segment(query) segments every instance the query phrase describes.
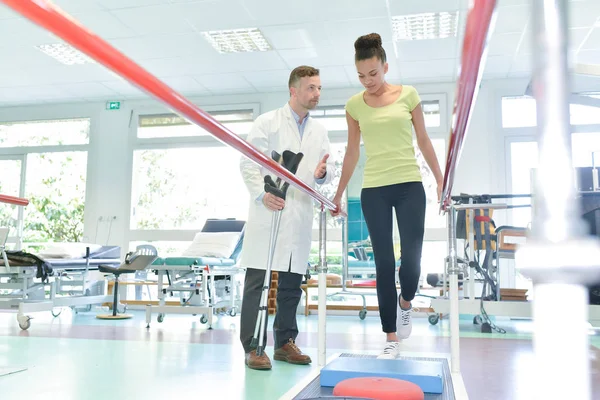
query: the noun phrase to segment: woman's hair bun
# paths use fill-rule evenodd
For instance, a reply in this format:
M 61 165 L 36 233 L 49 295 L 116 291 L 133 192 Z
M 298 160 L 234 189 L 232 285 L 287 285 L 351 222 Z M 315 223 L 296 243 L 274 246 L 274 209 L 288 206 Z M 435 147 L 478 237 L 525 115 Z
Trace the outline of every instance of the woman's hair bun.
M 377 57 L 381 61 L 384 63 L 387 61 L 386 51 L 383 49 L 381 36 L 376 33 L 371 33 L 366 35 L 361 36 L 354 42 L 355 52 L 355 61 L 359 61 L 369 59 L 373 57 Z
M 382 46 L 382 40 L 380 35 L 376 33 L 372 33 L 359 37 L 354 43 L 355 50 L 363 50 L 376 48 Z

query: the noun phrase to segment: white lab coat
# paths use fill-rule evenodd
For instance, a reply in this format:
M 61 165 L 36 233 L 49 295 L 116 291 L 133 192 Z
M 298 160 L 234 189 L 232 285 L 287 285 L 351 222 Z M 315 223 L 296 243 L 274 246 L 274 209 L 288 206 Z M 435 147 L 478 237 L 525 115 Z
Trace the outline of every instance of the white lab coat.
M 280 154 L 285 150 L 304 153 L 295 176 L 313 188 L 319 187 L 313 175 L 318 164 L 325 154 L 329 154 L 325 184 L 330 182 L 334 173 L 334 164 L 330 152 L 330 146 L 326 128 L 309 116 L 301 140 L 297 124 L 291 112 L 291 107 L 287 104 L 280 108 L 266 113 L 257 118 L 247 138 L 248 142 L 270 158 L 273 149 Z M 290 184 L 287 193 L 284 208 L 282 212 L 277 242 L 271 271 L 289 271 L 300 274 L 306 274 L 311 246 L 314 211 L 316 204 L 311 197 Z M 269 250 L 269 242 L 273 212 L 265 207 L 260 197 L 264 192 L 264 175 L 271 175 L 275 181 L 277 176 L 243 156 L 240 163 L 241 173 L 250 194 L 250 202 L 240 263 L 242 267 L 266 270 Z

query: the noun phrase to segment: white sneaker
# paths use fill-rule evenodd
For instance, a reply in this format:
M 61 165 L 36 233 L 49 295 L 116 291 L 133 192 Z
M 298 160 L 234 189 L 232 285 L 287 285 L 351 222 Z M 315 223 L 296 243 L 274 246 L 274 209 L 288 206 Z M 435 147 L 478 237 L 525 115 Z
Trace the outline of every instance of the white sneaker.
M 380 359 L 396 359 L 399 354 L 400 350 L 400 343 L 398 342 L 386 342 L 386 345 L 383 351 L 377 358 Z
M 407 339 L 411 335 L 412 329 L 412 322 L 411 318 L 412 308 L 408 310 L 404 310 L 400 307 L 398 307 L 398 318 L 397 331 L 397 335 L 399 339 Z

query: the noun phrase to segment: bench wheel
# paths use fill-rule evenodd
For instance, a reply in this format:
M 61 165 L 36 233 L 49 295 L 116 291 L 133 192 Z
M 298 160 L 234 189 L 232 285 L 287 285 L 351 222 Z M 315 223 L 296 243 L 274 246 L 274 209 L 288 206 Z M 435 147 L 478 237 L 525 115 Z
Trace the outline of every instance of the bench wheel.
M 484 333 L 492 333 L 491 325 L 488 323 L 486 322 L 481 325 L 481 332 Z
M 30 328 L 31 324 L 30 319 L 31 321 L 31 317 L 27 316 L 22 316 L 18 315 L 17 318 L 17 319 L 19 326 L 22 330 L 26 330 Z
M 363 309 L 359 311 L 359 318 L 362 320 L 364 320 L 367 314 L 367 310 L 365 309 Z
M 435 314 L 434 315 L 430 315 L 428 316 L 428 320 L 431 325 L 436 325 L 439 321 L 439 315 Z

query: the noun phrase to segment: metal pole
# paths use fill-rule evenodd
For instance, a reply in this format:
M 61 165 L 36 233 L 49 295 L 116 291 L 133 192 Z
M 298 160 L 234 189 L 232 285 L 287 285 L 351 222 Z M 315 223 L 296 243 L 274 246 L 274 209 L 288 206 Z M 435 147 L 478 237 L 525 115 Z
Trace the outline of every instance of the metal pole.
M 327 286 L 326 277 L 327 273 L 326 250 L 326 211 L 323 205 L 321 207 L 319 221 L 319 264 L 317 269 L 318 275 L 318 365 L 321 367 L 325 366 L 326 360 L 326 312 Z
M 568 69 L 567 50 L 569 32 L 567 26 L 567 0 L 534 0 L 533 17 L 534 41 L 535 39 L 533 90 L 537 105 L 539 163 L 535 183 L 537 205 L 534 211 L 534 237 L 554 242 L 558 242 L 581 235 L 583 231 L 579 210 L 576 201 L 575 185 L 571 157 L 570 112 L 568 100 L 570 89 Z
M 448 217 L 448 252 L 449 256 L 448 263 L 449 287 L 450 307 L 450 327 L 451 349 L 451 373 L 460 373 L 460 352 L 459 311 L 458 288 L 458 276 L 459 270 L 457 257 L 456 220 L 456 210 L 453 205 L 450 205 L 447 215 Z
M 342 292 L 347 292 L 346 282 L 348 278 L 348 240 L 347 221 L 345 217 L 341 217 L 342 223 Z
M 600 249 L 597 242 L 586 235 L 577 200 L 571 157 L 571 145 L 569 103 L 567 0 L 534 0 L 532 11 L 533 22 L 534 56 L 533 91 L 537 104 L 539 165 L 535 173 L 533 219 L 531 234 L 526 245 L 519 249 L 516 256 L 518 266 L 524 273 L 532 278 L 534 295 L 533 308 L 535 367 L 535 377 L 536 399 L 563 398 L 591 400 L 589 348 L 587 331 L 588 309 L 586 283 L 600 278 L 597 266 L 600 255 Z
M 468 236 L 469 250 L 469 261 L 467 271 L 469 271 L 469 277 L 468 288 L 469 300 L 476 300 L 475 285 L 475 279 L 476 269 L 471 266 L 471 262 L 475 261 L 475 243 L 474 236 L 475 238 L 474 213 L 472 209 L 470 213 L 465 209 L 465 216 L 468 212 L 469 217 L 466 221 L 466 224 L 468 224 L 469 238 Z M 469 204 L 474 204 L 473 199 L 469 199 Z

